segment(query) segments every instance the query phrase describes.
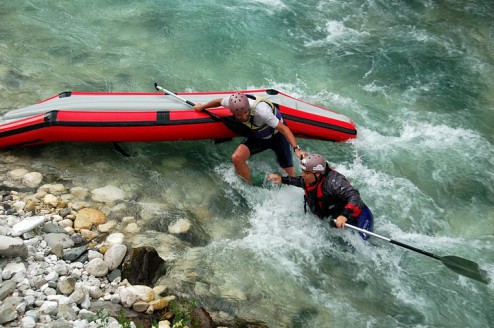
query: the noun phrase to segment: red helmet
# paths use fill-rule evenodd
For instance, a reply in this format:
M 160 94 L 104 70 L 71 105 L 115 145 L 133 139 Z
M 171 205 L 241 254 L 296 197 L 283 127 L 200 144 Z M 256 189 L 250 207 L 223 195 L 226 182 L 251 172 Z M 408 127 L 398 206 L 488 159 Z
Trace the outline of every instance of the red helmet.
M 306 157 L 301 160 L 301 169 L 304 171 L 312 172 L 313 173 L 320 172 L 324 172 L 326 169 L 327 163 L 324 157 L 318 154 L 313 154 Z
M 248 113 L 250 109 L 250 105 L 248 99 L 246 95 L 241 93 L 235 93 L 230 96 L 228 106 L 233 115 L 242 115 Z

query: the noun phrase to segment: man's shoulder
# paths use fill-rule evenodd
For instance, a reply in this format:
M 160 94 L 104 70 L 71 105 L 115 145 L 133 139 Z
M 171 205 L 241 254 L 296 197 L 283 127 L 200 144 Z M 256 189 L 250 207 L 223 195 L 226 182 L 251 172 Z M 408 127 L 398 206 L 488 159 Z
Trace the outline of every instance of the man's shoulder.
M 230 96 L 225 97 L 221 98 L 221 105 L 224 107 L 228 107 L 229 101 Z
M 331 168 L 326 176 L 326 183 L 330 184 L 345 178 L 342 174 L 337 171 Z
M 270 116 L 270 114 L 273 114 L 272 109 L 270 105 L 264 102 L 258 102 L 256 106 L 256 114 L 258 114 L 262 116 Z
M 334 188 L 340 188 L 345 187 L 351 185 L 347 178 L 344 175 L 333 169 L 331 169 L 327 176 L 326 180 L 326 184 L 331 187 Z

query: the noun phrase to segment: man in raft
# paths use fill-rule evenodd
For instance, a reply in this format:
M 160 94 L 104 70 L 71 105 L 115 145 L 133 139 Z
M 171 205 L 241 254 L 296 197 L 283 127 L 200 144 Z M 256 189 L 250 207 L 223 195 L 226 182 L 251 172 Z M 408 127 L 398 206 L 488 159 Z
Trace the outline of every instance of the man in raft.
M 368 231 L 372 231 L 373 227 L 373 216 L 370 210 L 361 199 L 359 191 L 352 186 L 345 176 L 330 167 L 324 157 L 318 154 L 314 154 L 303 158 L 301 162 L 302 175 L 297 177 L 282 177 L 277 174 L 269 174 L 267 178 L 275 184 L 282 184 L 293 185 L 304 189 L 305 193 L 304 200 L 304 208 L 306 212 L 309 207 L 310 212 L 322 219 L 327 217 L 336 218 L 335 222 L 331 219 L 330 223 L 338 228 L 343 228 L 346 222 L 359 227 Z M 369 239 L 369 235 L 359 232 L 360 236 L 365 240 Z
M 265 98 L 252 96 L 241 93 L 235 93 L 228 97 L 215 99 L 210 101 L 205 104 L 196 104 L 193 108 L 197 111 L 202 111 L 207 108 L 223 106 L 230 109 L 236 120 L 240 121 L 248 127 L 251 131 L 252 137 L 245 138 L 232 155 L 232 161 L 238 175 L 244 179 L 250 184 L 252 184 L 250 170 L 247 164 L 247 160 L 253 155 L 268 149 L 273 150 L 279 164 L 289 176 L 294 177 L 295 173 L 291 149 L 295 152 L 296 156 L 300 159 L 305 154 L 298 145 L 295 137 L 291 131 L 285 124 L 279 110 L 272 102 Z

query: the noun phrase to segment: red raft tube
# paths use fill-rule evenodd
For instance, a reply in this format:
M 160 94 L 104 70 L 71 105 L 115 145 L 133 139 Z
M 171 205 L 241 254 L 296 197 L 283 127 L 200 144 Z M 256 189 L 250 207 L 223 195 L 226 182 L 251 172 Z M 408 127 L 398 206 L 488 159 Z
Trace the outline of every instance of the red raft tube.
M 209 109 L 210 114 L 196 111 L 189 105 L 195 103 L 205 103 L 213 99 L 225 97 L 235 92 L 240 92 L 268 99 L 277 105 L 283 117 L 295 136 L 302 138 L 343 142 L 357 137 L 356 125 L 346 116 L 325 108 L 299 100 L 281 92 L 271 89 L 237 91 L 180 93 L 175 94 L 128 92 L 64 92 L 33 105 L 8 112 L 0 119 L 0 148 L 7 148 L 36 145 L 57 142 L 148 142 L 213 139 L 225 139 L 239 136 L 224 124 L 222 119 L 232 115 L 227 108 L 220 107 Z

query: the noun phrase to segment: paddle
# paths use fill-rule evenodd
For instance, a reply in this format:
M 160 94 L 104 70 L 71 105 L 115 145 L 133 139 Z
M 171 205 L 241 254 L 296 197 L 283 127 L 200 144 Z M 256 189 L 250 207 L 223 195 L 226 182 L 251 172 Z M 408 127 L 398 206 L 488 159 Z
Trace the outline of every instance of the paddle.
M 486 272 L 480 268 L 478 264 L 474 262 L 460 257 L 454 256 L 446 256 L 442 257 L 431 253 L 400 242 L 391 239 L 360 228 L 349 224 L 345 223 L 345 227 L 376 237 L 394 244 L 430 257 L 440 261 L 447 267 L 453 271 L 459 274 L 470 278 L 487 284 L 490 282 Z
M 215 114 L 208 110 L 204 109 L 203 111 L 205 112 L 217 121 L 221 121 L 228 128 L 233 132 L 238 135 L 246 137 L 252 137 L 252 131 L 245 125 L 239 121 L 238 121 L 232 116 L 225 117 L 221 117 Z M 160 86 L 155 82 L 154 85 L 157 91 L 161 91 L 187 104 L 192 107 L 196 106 L 194 103 L 181 97 L 178 95 Z

